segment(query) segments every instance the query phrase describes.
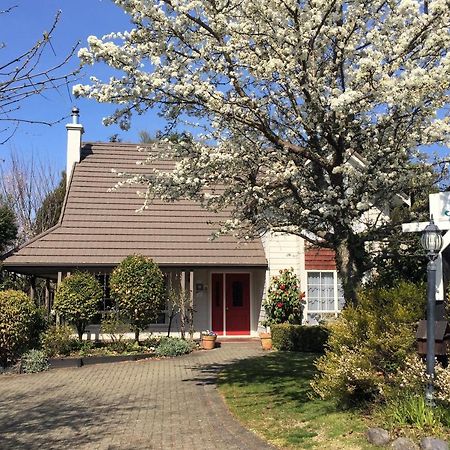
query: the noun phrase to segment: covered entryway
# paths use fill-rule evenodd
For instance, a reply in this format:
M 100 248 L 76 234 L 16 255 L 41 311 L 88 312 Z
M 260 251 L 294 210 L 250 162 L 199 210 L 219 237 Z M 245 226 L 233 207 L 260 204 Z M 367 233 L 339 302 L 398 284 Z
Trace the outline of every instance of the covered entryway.
M 212 306 L 212 329 L 219 335 L 250 335 L 250 273 L 213 273 L 212 276 L 211 302 Z

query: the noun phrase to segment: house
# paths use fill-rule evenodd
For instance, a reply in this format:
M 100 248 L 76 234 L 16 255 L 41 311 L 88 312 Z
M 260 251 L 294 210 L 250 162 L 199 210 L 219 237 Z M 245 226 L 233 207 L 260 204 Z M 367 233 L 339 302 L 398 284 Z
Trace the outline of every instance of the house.
M 141 213 L 135 212 L 142 204 L 142 200 L 136 193 L 136 186 L 127 186 L 111 191 L 118 179 L 112 170 L 123 171 L 144 172 L 149 169 L 135 164 L 143 158 L 135 144 L 111 143 L 82 143 L 83 126 L 78 123 L 79 113 L 75 107 L 72 114 L 73 123 L 67 125 L 67 192 L 61 216 L 58 224 L 11 253 L 3 260 L 6 270 L 47 279 L 47 307 L 51 304 L 51 287 L 75 270 L 85 270 L 95 273 L 105 288 L 103 310 L 110 306 L 108 278 L 114 267 L 128 255 L 138 253 L 152 258 L 171 279 L 176 280 L 190 293 L 194 306 L 194 326 L 196 330 L 211 329 L 224 336 L 256 336 L 263 314 L 262 301 L 271 277 L 281 269 L 293 267 L 300 278 L 307 295 L 306 315 L 310 318 L 318 314 L 336 314 L 342 306 L 343 300 L 332 252 L 325 249 L 307 248 L 303 239 L 297 236 L 281 234 L 272 234 L 243 244 L 229 235 L 211 241 L 211 235 L 217 222 L 227 218 L 227 213 L 214 213 L 206 211 L 192 201 L 183 200 L 171 203 L 156 201 Z M 162 311 L 157 322 L 149 327 L 152 332 L 167 331 L 168 311 Z M 155 167 L 162 169 L 170 167 L 170 161 L 155 161 Z

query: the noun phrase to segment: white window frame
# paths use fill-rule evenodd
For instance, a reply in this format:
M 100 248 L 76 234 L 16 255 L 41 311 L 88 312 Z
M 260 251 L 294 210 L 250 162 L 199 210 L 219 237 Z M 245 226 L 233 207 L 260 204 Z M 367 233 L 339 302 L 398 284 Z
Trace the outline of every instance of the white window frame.
M 309 270 L 306 270 L 306 278 L 305 301 L 306 299 L 304 315 L 303 316 L 306 321 L 308 320 L 308 314 L 316 314 L 319 316 L 327 314 L 327 315 L 331 314 L 337 317 L 341 310 L 339 307 L 338 286 L 338 274 L 336 270 L 328 270 L 313 269 Z M 334 309 L 330 310 L 310 310 L 309 308 L 308 289 L 309 291 L 308 280 L 310 273 L 333 273 L 334 303 Z

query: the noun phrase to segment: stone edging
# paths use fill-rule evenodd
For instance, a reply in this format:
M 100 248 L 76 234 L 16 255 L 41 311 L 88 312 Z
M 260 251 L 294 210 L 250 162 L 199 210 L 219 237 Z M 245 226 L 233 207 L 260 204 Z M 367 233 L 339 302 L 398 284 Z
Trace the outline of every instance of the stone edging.
M 130 361 L 134 361 L 146 359 L 151 358 L 156 355 L 147 353 L 145 354 L 123 355 L 105 355 L 93 356 L 70 358 L 72 357 L 62 358 L 49 358 L 49 369 L 58 368 L 66 368 L 81 367 L 87 365 L 108 363 Z
M 422 438 L 419 446 L 409 438 L 401 437 L 391 440 L 391 437 L 388 431 L 381 428 L 369 428 L 366 432 L 366 439 L 372 444 L 378 446 L 389 446 L 389 448 L 396 450 L 449 450 L 449 446 L 448 443 L 440 439 L 429 437 Z

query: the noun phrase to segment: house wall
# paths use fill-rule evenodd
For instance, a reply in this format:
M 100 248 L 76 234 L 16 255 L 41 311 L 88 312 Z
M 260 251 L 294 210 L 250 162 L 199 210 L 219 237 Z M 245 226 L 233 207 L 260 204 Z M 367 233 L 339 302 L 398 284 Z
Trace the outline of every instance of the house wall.
M 268 233 L 262 237 L 262 241 L 266 256 L 269 268 L 266 272 L 262 298 L 265 299 L 267 295 L 267 291 L 272 277 L 278 275 L 279 271 L 291 267 L 300 279 L 302 287 L 306 285 L 305 262 L 305 241 L 300 237 L 295 235 L 282 233 Z M 265 312 L 262 306 L 259 313 L 259 330 L 261 331 L 265 328 L 260 325 L 265 319 Z
M 305 240 L 298 236 L 294 235 L 278 233 L 272 233 L 264 236 L 263 243 L 269 268 L 266 274 L 265 287 L 263 294 L 263 299 L 266 298 L 268 288 L 272 277 L 278 275 L 280 270 L 292 268 L 299 278 L 302 291 L 306 294 L 306 302 L 303 317 L 305 322 L 310 320 L 311 316 L 308 312 L 308 272 L 333 273 L 334 284 L 333 289 L 335 300 L 335 305 L 338 305 L 338 282 L 334 252 L 329 249 L 311 247 Z M 265 311 L 261 307 L 259 319 L 260 324 L 265 320 Z M 338 310 L 334 310 L 330 313 L 336 314 Z M 263 327 L 260 325 L 259 328 L 262 332 Z M 313 312 L 314 317 L 318 314 Z

